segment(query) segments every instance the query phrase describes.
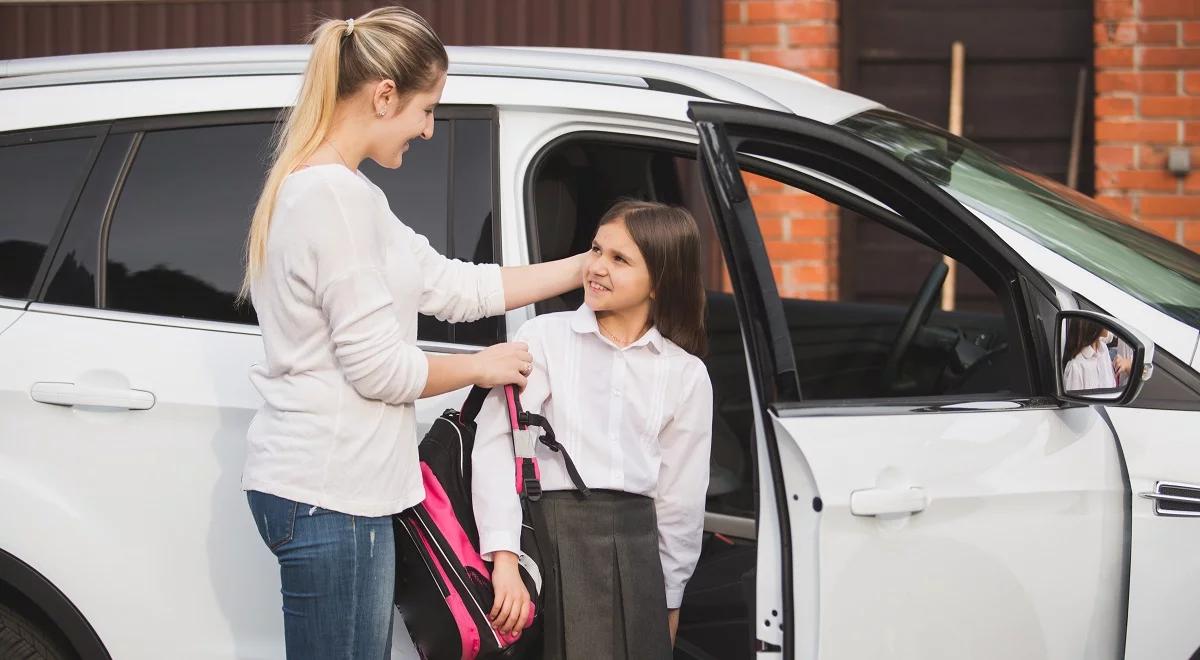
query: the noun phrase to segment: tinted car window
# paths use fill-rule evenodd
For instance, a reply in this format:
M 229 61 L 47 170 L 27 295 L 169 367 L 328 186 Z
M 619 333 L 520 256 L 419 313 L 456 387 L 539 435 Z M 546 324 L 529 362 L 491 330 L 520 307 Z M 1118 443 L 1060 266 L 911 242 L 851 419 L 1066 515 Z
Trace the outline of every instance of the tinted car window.
M 242 248 L 248 225 L 269 160 L 270 122 L 152 131 L 143 136 L 114 210 L 107 237 L 106 297 L 101 306 L 123 310 L 200 319 L 254 323 L 253 309 L 233 305 L 242 277 Z M 386 193 L 395 215 L 426 238 L 439 253 L 475 261 L 494 261 L 492 229 L 492 124 L 488 119 L 437 120 L 433 139 L 412 141 L 403 167 L 391 171 L 367 159 L 359 168 Z M 422 315 L 419 321 L 420 340 L 483 344 L 502 338 L 503 328 L 500 318 L 453 326 Z
M 24 299 L 28 297 L 36 274 L 58 224 L 73 201 L 80 182 L 90 164 L 95 138 L 81 138 L 16 144 L 0 147 L 0 297 Z
M 114 211 L 108 235 L 107 290 L 106 308 L 209 320 L 255 323 L 252 310 L 234 305 L 242 276 L 242 248 L 267 165 L 268 145 L 273 125 L 266 123 L 151 131 L 143 137 Z

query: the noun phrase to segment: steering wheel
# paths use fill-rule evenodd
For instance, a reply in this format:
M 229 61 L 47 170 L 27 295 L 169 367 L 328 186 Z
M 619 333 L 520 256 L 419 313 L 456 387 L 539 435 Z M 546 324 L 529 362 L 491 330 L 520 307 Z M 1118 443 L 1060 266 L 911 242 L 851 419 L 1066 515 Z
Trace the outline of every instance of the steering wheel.
M 908 310 L 885 363 L 880 383 L 880 390 L 886 393 L 891 390 L 904 358 L 921 326 L 927 322 L 933 310 L 934 304 L 950 268 L 942 261 L 938 261 L 923 281 L 916 298 Z

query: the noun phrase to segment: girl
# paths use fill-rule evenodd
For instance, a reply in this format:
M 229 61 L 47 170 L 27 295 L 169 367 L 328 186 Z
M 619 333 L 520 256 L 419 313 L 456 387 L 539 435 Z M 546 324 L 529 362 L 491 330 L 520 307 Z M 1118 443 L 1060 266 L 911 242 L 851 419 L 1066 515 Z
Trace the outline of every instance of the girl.
M 1122 355 L 1115 360 L 1111 357 L 1108 345 L 1113 340 L 1113 335 L 1097 322 L 1082 319 L 1071 319 L 1068 323 L 1068 329 L 1064 350 L 1065 365 L 1063 378 L 1064 388 L 1067 392 L 1088 390 L 1118 388 L 1118 377 L 1123 377 L 1129 373 L 1131 362 L 1130 357 Z
M 623 201 L 610 210 L 599 223 L 584 276 L 585 302 L 577 311 L 543 315 L 523 324 L 517 336 L 528 343 L 536 366 L 521 397 L 524 408 L 545 415 L 593 493 L 587 499 L 575 491 L 560 459 L 539 445 L 543 512 L 552 549 L 547 553 L 550 575 L 545 577 L 544 659 L 549 660 L 600 658 L 670 659 L 678 608 L 700 551 L 708 476 L 713 391 L 700 356 L 705 350 L 705 299 L 700 270 L 700 241 L 697 226 L 687 211 L 655 203 Z M 521 517 L 512 468 L 514 457 L 503 395 L 498 393 L 489 399 L 480 415 L 474 456 L 473 499 L 482 552 L 494 562 L 495 605 L 491 613 L 497 630 L 517 634 L 528 619 L 529 598 L 517 571 Z
M 454 322 L 498 314 L 577 287 L 585 255 L 531 267 L 507 268 L 448 260 L 393 215 L 383 192 L 356 169 L 365 158 L 398 169 L 412 140 L 432 137 L 434 111 L 446 82 L 447 54 L 437 36 L 420 15 L 389 6 L 348 21 L 326 21 L 312 35 L 313 48 L 297 102 L 286 120 L 273 165 L 251 223 L 242 296 L 251 295 L 260 321 L 266 360 L 252 368 L 251 379 L 265 401 L 248 430 L 248 448 L 242 483 L 261 537 L 280 562 L 285 636 L 288 658 L 387 658 L 390 649 L 395 563 L 391 515 L 420 502 L 424 496 L 418 464 L 414 400 L 472 385 L 524 384 L 533 362 L 524 343 L 499 344 L 472 355 L 425 355 L 416 345 L 418 311 Z

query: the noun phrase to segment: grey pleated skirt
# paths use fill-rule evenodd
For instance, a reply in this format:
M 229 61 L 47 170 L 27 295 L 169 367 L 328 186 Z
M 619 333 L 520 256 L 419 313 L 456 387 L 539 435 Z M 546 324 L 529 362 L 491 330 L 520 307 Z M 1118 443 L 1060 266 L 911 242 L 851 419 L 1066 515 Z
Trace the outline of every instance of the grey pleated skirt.
M 611 491 L 593 491 L 587 499 L 575 491 L 552 491 L 544 493 L 539 503 L 546 523 L 551 575 L 545 584 L 544 660 L 670 660 L 672 654 L 667 617 L 664 577 L 659 554 L 657 522 L 652 498 Z

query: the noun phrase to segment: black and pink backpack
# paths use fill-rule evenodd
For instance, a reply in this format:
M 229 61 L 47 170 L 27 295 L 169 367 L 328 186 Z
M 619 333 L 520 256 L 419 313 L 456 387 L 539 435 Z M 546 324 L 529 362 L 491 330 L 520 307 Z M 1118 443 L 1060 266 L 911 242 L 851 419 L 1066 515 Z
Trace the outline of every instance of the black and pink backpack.
M 561 454 L 575 487 L 586 495 L 588 491 L 566 452 L 555 439 L 553 430 L 542 416 L 522 411 L 514 386 L 505 386 L 516 459 L 515 486 L 523 505 L 520 572 L 532 601 L 531 623 L 517 639 L 492 630 L 487 617 L 493 604 L 490 565 L 481 558 L 471 496 L 471 456 L 476 430 L 475 419 L 489 390 L 474 387 L 460 411 L 448 410 L 436 420 L 419 446 L 420 463 L 426 495 L 423 502 L 394 516 L 397 561 L 396 602 L 419 654 L 426 660 L 466 660 L 522 657 L 528 650 L 539 649 L 543 595 L 542 574 L 548 572 L 539 538 L 545 531 L 537 502 L 541 495 L 540 475 L 533 449 L 538 441 Z M 530 426 L 542 430 L 537 436 Z

